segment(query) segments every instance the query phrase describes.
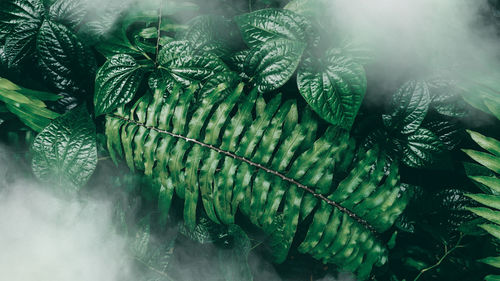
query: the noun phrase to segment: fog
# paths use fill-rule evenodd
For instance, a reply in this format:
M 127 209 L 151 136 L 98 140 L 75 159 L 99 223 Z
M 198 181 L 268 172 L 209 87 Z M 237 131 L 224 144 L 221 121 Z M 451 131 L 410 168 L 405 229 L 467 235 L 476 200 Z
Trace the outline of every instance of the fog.
M 460 0 L 379 0 L 375 1 L 365 0 L 333 0 L 328 11 L 332 24 L 338 31 L 365 43 L 374 50 L 378 67 L 391 72 L 384 72 L 385 76 L 397 75 L 398 71 L 409 71 L 423 75 L 452 69 L 464 71 L 472 67 L 488 67 L 492 59 L 498 59 L 498 38 L 493 27 L 484 20 L 483 16 L 490 11 L 486 0 L 476 0 L 472 1 Z
M 0 191 L 0 262 L 0 279 L 15 281 L 60 281 L 123 280 L 129 273 L 129 266 L 125 249 L 125 239 L 117 235 L 113 230 L 111 220 L 111 209 L 108 203 L 99 201 L 83 202 L 72 199 L 58 197 L 46 189 L 33 183 L 25 182 L 14 182 Z

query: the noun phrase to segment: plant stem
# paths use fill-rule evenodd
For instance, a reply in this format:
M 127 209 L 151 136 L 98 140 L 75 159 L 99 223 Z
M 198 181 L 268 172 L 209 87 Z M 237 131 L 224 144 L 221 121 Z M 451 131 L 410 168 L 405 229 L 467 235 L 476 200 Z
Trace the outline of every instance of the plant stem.
M 159 10 L 158 13 L 158 23 L 157 34 L 157 38 L 155 52 L 155 65 L 157 65 L 158 61 L 159 47 L 160 43 L 161 29 L 162 15 L 162 11 L 163 1 L 161 0 L 159 0 L 160 4 Z
M 463 237 L 463 233 L 460 233 L 460 236 L 455 246 L 452 248 L 448 250 L 448 247 L 445 243 L 444 248 L 444 253 L 442 257 L 433 265 L 429 267 L 422 269 L 419 273 L 415 278 L 414 281 L 417 281 L 424 273 L 437 267 L 445 260 L 447 256 L 451 254 L 452 252 L 458 248 L 464 247 L 461 245 L 460 244 Z

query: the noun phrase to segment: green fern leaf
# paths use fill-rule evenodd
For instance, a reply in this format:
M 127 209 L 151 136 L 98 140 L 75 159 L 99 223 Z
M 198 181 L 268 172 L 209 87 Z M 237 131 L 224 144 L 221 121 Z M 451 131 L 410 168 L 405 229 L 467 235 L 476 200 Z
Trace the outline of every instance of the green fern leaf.
M 334 263 L 344 270 L 356 272 L 360 279 L 367 279 L 374 264 L 385 264 L 387 250 L 376 234 L 387 230 L 404 209 L 408 201 L 407 195 L 401 193 L 397 163 L 389 164 L 384 153 L 376 149 L 355 151 L 355 144 L 347 132 L 337 127 L 330 126 L 323 132 L 316 131 L 317 125 L 309 110 L 299 113 L 295 100 L 282 100 L 281 94 L 266 102 L 256 89 L 246 95 L 241 84 L 222 99 L 220 94 L 226 87 L 205 94 L 203 100 L 197 101 L 197 90 L 195 85 L 183 92 L 178 88 L 166 93 L 159 89 L 142 97 L 130 108 L 121 107 L 106 119 L 106 133 L 111 157 L 123 156 L 131 169 L 143 171 L 160 185 L 159 207 L 163 215 L 167 213 L 174 193 L 184 200 L 184 219 L 187 227 L 194 228 L 200 206 L 211 221 L 228 225 L 235 223 L 236 214 L 241 213 L 267 234 L 277 262 L 282 262 L 286 257 L 299 225 L 308 230 L 298 250 L 326 263 Z M 337 178 L 338 171 L 348 171 L 346 178 Z
M 497 139 L 490 138 L 476 132 L 468 131 L 472 139 L 482 148 L 488 152 L 483 152 L 467 149 L 462 150 L 474 160 L 495 173 L 490 176 L 469 176 L 472 180 L 489 188 L 492 194 L 468 194 L 467 196 L 485 207 L 480 207 L 468 208 L 468 210 L 492 223 L 479 225 L 483 229 L 494 237 L 500 240 L 500 196 L 498 195 L 500 191 L 500 180 L 497 176 L 500 172 L 500 143 Z M 489 257 L 479 260 L 482 262 L 500 269 L 500 257 Z M 485 277 L 485 281 L 494 280 L 500 280 L 500 275 L 489 275 Z M 490 100 L 489 108 L 494 108 L 499 107 L 500 103 L 492 100 Z M 491 112 L 497 117 L 496 111 Z

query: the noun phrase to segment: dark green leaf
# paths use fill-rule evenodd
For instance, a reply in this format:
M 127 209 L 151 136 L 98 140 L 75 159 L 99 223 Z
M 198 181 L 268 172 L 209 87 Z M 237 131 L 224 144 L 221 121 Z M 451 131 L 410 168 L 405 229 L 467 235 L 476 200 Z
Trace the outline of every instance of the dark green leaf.
M 124 31 L 118 29 L 108 34 L 107 34 L 102 42 L 100 42 L 96 45 L 96 49 L 104 56 L 108 58 L 112 57 L 112 56 L 120 54 L 139 55 L 141 54 L 140 50 L 131 43 Z
M 191 20 L 187 29 L 180 34 L 180 38 L 189 42 L 191 48 L 201 52 L 210 52 L 220 56 L 226 55 L 230 50 L 231 41 L 230 42 L 231 34 L 231 29 L 232 27 L 229 21 L 219 16 L 210 15 L 206 16 L 201 16 Z
M 133 98 L 139 87 L 143 77 L 144 73 L 143 67 L 137 63 L 132 56 L 125 54 L 115 55 L 102 66 L 97 73 L 96 79 L 94 100 L 95 114 L 98 115 L 109 113 L 119 106 L 127 103 Z
M 161 64 L 168 64 L 173 60 L 180 57 L 190 55 L 194 52 L 193 51 L 188 41 L 182 40 L 177 40 L 167 43 L 160 51 L 158 57 L 158 63 Z
M 426 122 L 424 126 L 435 134 L 442 142 L 446 147 L 447 150 L 451 150 L 455 148 L 459 144 L 463 138 L 463 129 L 458 124 L 446 121 L 433 121 L 429 122 Z
M 91 88 L 93 75 L 95 71 L 96 64 L 95 59 L 91 51 L 79 40 L 75 34 L 64 25 L 46 20 L 42 25 L 37 40 L 37 47 L 39 64 L 47 77 L 55 87 L 62 91 L 78 92 L 87 91 Z
M 244 71 L 245 67 L 245 62 L 246 58 L 250 52 L 251 51 L 247 49 L 232 54 L 232 56 L 228 58 L 229 62 L 228 63 L 232 69 L 239 73 L 240 77 L 241 77 L 245 79 L 249 79 L 249 78 L 245 73 Z
M 468 114 L 468 110 L 467 106 L 465 102 L 461 96 L 457 94 L 457 88 L 453 85 L 451 81 L 443 79 L 435 79 L 426 82 L 429 88 L 431 98 L 431 102 L 430 106 L 440 114 L 451 117 L 463 117 Z
M 54 184 L 69 191 L 76 191 L 85 184 L 93 173 L 97 163 L 96 133 L 95 126 L 84 107 L 79 107 L 71 111 L 56 119 L 37 136 L 32 146 L 33 155 L 32 168 L 34 173 L 43 183 Z
M 11 66 L 16 65 L 27 57 L 31 56 L 34 50 L 36 37 L 38 33 L 39 26 L 39 22 L 33 22 L 29 21 L 22 24 L 17 27 L 15 32 L 11 32 L 6 38 L 5 44 L 6 56 L 8 61 L 8 65 Z
M 441 152 L 443 148 L 443 144 L 435 134 L 428 130 L 423 128 L 418 128 L 413 134 L 409 135 L 406 139 L 402 141 L 403 157 L 403 162 L 407 165 L 411 167 L 422 167 L 433 162 L 434 154 Z
M 364 67 L 351 58 L 336 54 L 333 50 L 328 52 L 325 58 L 318 60 L 311 57 L 306 58 L 298 71 L 297 80 L 298 87 L 301 94 L 311 107 L 324 119 L 332 124 L 341 126 L 345 128 L 350 128 L 354 121 L 366 91 L 367 84 Z
M 307 18 L 293 12 L 287 10 L 273 9 L 266 9 L 247 14 L 237 16 L 235 20 L 240 28 L 244 40 L 249 47 L 254 47 L 269 40 L 282 38 L 294 41 L 306 42 L 309 36 L 313 34 L 310 22 Z
M 33 23 L 40 23 L 43 18 L 44 10 L 44 6 L 40 0 L 2 0 L 0 3 L 0 38 L 12 32 L 17 32 L 17 29 L 28 22 Z
M 397 90 L 393 97 L 392 104 L 393 111 L 391 115 L 392 117 L 392 127 L 399 129 L 402 134 L 409 134 L 414 132 L 419 128 L 427 113 L 429 107 L 430 101 L 429 89 L 426 83 L 414 81 L 409 81 Z
M 245 71 L 248 76 L 252 77 L 254 83 L 260 92 L 266 92 L 275 90 L 284 85 L 291 77 L 295 71 L 300 61 L 306 45 L 302 43 L 285 39 L 278 39 L 274 40 L 270 40 L 251 50 L 245 61 Z
M 174 41 L 165 45 L 162 49 L 159 55 L 158 61 L 160 65 L 157 75 L 158 76 L 162 77 L 163 82 L 168 89 L 172 89 L 177 84 L 188 86 L 194 83 L 203 82 L 210 78 L 214 75 L 218 73 L 229 71 L 228 67 L 216 56 L 210 53 L 202 54 L 194 54 L 185 41 Z
M 122 32 L 126 31 L 126 27 L 122 27 L 121 22 L 118 20 L 124 11 L 129 7 L 123 3 L 118 1 L 102 1 L 99 10 L 91 7 L 93 12 L 86 15 L 85 19 L 79 28 L 79 35 L 83 36 L 88 44 L 102 43 L 95 46 L 99 47 L 102 45 L 107 45 L 108 42 L 118 36 L 121 39 Z M 115 54 L 114 52 L 110 56 Z
M 180 233 L 193 240 L 197 242 L 202 244 L 215 242 L 223 236 L 227 235 L 227 227 L 216 223 L 212 221 L 205 217 L 200 217 L 196 225 L 193 229 L 189 229 L 189 227 L 184 224 L 181 224 L 179 229 Z
M 471 199 L 466 196 L 462 190 L 457 189 L 449 188 L 440 191 L 433 195 L 433 197 L 431 200 L 435 206 L 438 206 L 437 210 L 441 210 L 443 212 L 435 215 L 441 217 L 440 221 L 448 227 L 452 229 L 456 229 L 470 220 L 474 219 L 474 217 L 471 213 L 466 210 L 466 207 L 474 205 L 474 203 Z
M 400 217 L 396 220 L 395 225 L 397 228 L 403 231 L 411 233 L 414 233 L 415 229 L 415 226 L 416 222 L 409 219 L 406 214 L 403 213 Z
M 87 12 L 83 4 L 83 0 L 58 0 L 50 7 L 49 14 L 51 20 L 64 24 L 72 28 L 76 28 L 81 22 L 85 16 Z

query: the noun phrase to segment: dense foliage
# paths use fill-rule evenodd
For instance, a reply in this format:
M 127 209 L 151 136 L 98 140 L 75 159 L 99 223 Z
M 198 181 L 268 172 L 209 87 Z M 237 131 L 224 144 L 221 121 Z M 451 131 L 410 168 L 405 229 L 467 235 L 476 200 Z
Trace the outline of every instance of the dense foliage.
M 136 280 L 268 280 L 270 271 L 283 280 L 316 280 L 350 271 L 359 280 L 499 280 L 500 201 L 499 197 L 500 145 L 498 132 L 500 115 L 500 72 L 458 74 L 454 71 L 398 75 L 389 86 L 372 73 L 379 61 L 372 50 L 337 29 L 321 16 L 326 0 L 242 0 L 178 1 L 172 0 L 102 1 L 98 10 L 90 0 L 4 0 L 0 2 L 0 82 L 0 142 L 16 150 L 15 159 L 32 167 L 10 176 L 31 177 L 61 193 L 78 194 L 84 201 L 91 192 L 99 192 L 114 202 L 115 230 L 129 238 L 129 252 L 136 262 Z M 490 22 L 499 13 L 496 2 L 491 1 Z M 195 262 L 207 271 L 199 272 L 188 266 Z M 260 270 L 261 263 L 272 264 L 272 270 Z M 185 248 L 196 249 L 196 253 L 186 253 Z

